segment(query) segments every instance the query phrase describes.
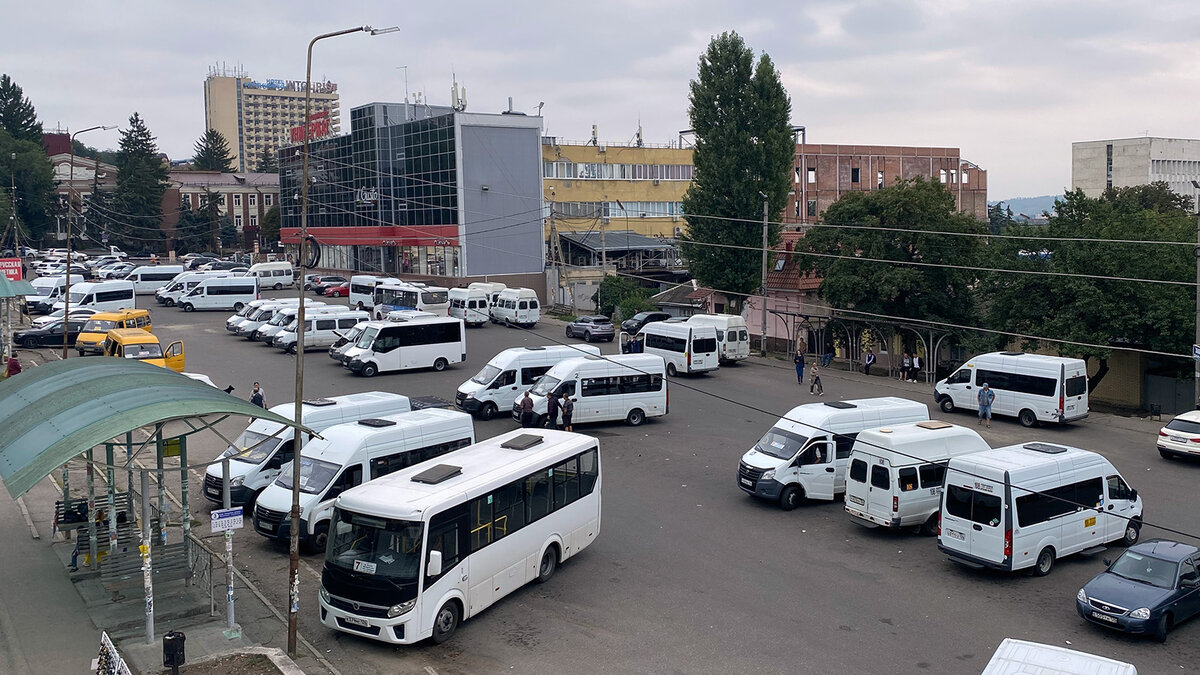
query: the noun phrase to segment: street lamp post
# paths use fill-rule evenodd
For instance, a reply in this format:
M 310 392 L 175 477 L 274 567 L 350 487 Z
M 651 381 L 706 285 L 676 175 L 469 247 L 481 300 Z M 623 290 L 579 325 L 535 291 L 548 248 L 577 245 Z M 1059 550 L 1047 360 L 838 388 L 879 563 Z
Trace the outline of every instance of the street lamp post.
M 96 130 L 110 130 L 118 128 L 114 125 L 97 125 L 73 133 L 70 137 L 70 172 L 69 185 L 66 248 L 66 272 L 63 296 L 64 305 L 63 318 L 63 335 L 62 358 L 68 359 L 68 339 L 70 302 L 69 297 L 71 285 L 71 266 L 72 248 L 70 239 L 72 228 L 71 224 L 72 220 L 71 216 L 74 210 L 74 200 L 77 194 L 73 181 L 74 171 L 74 140 L 77 135 Z
M 320 40 L 358 32 L 368 32 L 371 36 L 400 31 L 398 26 L 375 30 L 369 26 L 359 26 L 316 36 L 310 41 L 307 52 L 305 96 L 303 127 L 304 131 L 302 158 L 299 243 L 297 265 L 301 267 L 301 281 L 297 284 L 299 299 L 297 312 L 294 420 L 299 423 L 302 417 L 304 360 L 305 316 L 303 272 L 306 256 L 309 177 L 309 154 L 310 150 L 309 117 L 311 113 L 311 75 L 313 46 Z M 301 432 L 298 426 L 294 431 L 293 444 L 291 525 L 289 541 L 289 606 L 287 648 L 290 656 L 296 656 L 299 604 L 299 569 L 300 487 L 301 459 L 299 449 L 302 445 Z

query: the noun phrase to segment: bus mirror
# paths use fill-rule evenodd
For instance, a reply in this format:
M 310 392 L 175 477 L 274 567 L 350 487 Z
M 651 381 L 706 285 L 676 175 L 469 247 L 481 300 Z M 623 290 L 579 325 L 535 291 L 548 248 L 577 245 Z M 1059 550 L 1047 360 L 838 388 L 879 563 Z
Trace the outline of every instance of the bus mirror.
M 439 576 L 442 571 L 442 551 L 430 551 L 426 574 L 431 577 Z

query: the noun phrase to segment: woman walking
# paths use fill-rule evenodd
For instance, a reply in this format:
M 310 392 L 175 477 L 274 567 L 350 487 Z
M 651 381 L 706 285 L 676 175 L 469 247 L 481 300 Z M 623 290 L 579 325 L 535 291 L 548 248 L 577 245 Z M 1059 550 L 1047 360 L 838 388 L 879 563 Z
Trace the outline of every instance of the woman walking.
M 818 365 L 814 364 L 811 369 L 810 394 L 814 394 L 819 396 L 823 396 L 823 387 L 819 372 Z

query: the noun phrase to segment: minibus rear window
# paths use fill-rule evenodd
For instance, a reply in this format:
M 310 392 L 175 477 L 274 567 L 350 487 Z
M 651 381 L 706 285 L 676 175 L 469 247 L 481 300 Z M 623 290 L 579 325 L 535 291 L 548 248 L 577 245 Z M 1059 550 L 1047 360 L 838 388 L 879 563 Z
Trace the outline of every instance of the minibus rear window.
M 898 476 L 899 486 L 901 491 L 911 491 L 916 490 L 918 485 L 917 480 L 917 470 L 910 467 L 908 468 L 903 468 L 898 471 Z
M 946 508 L 950 515 L 977 523 L 992 526 L 1000 525 L 1001 509 L 1001 501 L 999 497 L 976 491 L 962 486 L 951 485 L 946 488 Z
M 856 459 L 851 462 L 849 474 L 850 479 L 856 482 L 863 483 L 866 481 L 867 469 L 867 464 L 862 460 Z
M 1087 378 L 1083 376 L 1071 377 L 1067 379 L 1065 385 L 1065 395 L 1068 397 L 1081 396 L 1087 392 Z
M 715 338 L 701 338 L 693 340 L 693 352 L 699 354 L 717 352 L 717 342 Z
M 887 467 L 876 465 L 871 467 L 871 485 L 876 488 L 887 489 L 890 487 L 890 477 Z

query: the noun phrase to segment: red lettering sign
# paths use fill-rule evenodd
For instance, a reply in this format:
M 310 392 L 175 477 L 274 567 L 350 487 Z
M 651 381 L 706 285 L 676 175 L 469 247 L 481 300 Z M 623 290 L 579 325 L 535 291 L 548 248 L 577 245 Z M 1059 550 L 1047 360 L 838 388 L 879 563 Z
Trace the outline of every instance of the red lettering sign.
M 331 127 L 327 112 L 325 118 L 321 118 L 315 119 L 308 124 L 308 134 L 310 139 L 323 137 L 329 135 Z M 304 139 L 305 127 L 302 125 L 290 129 L 290 137 L 293 142 L 303 142 Z
M 0 270 L 9 280 L 16 281 L 22 280 L 21 260 L 18 258 L 2 258 L 0 261 Z

